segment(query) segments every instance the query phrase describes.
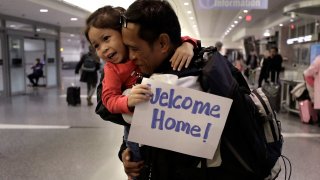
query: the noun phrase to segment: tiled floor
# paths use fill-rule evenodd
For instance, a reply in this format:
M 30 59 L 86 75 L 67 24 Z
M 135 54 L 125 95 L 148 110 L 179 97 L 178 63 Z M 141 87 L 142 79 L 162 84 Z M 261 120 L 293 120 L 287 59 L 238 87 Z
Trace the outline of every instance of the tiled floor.
M 101 120 L 94 112 L 94 106 L 90 107 L 86 106 L 85 96 L 82 97 L 83 102 L 81 106 L 73 107 L 67 105 L 65 99 L 65 88 L 60 90 L 56 89 L 47 89 L 41 88 L 36 92 L 29 88 L 26 95 L 18 96 L 7 99 L 0 99 L 0 180 L 122 180 L 126 179 L 121 162 L 118 160 L 117 153 L 121 142 L 122 134 L 122 127 Z M 298 116 L 285 113 L 281 113 L 278 118 L 281 119 L 285 138 L 285 142 L 283 150 L 283 154 L 290 158 L 292 165 L 292 180 L 318 180 L 320 176 L 320 128 L 315 125 L 308 125 L 300 123 Z M 74 78 L 69 72 L 64 72 L 63 83 L 65 87 L 72 82 Z M 284 179 L 284 167 L 283 170 L 279 179 Z M 82 94 L 85 95 L 85 86 L 82 86 Z M 11 125 L 22 125 L 20 126 L 9 126 Z

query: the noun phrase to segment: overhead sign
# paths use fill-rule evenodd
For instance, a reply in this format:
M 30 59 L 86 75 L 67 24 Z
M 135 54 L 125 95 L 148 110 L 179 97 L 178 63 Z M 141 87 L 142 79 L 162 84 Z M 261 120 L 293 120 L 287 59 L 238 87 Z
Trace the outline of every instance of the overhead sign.
M 287 39 L 287 43 L 288 45 L 296 43 L 302 43 L 307 42 L 314 41 L 316 40 L 313 35 L 306 35 L 308 36 L 304 36 L 295 38 Z
M 204 9 L 268 9 L 268 0 L 198 0 L 199 4 L 200 7 Z
M 226 98 L 186 88 L 170 85 L 153 80 L 144 78 L 142 84 L 150 84 L 154 96 L 148 102 L 139 104 L 135 108 L 128 140 L 142 144 L 178 152 L 194 156 L 212 159 L 219 143 L 222 132 L 232 103 L 231 99 Z

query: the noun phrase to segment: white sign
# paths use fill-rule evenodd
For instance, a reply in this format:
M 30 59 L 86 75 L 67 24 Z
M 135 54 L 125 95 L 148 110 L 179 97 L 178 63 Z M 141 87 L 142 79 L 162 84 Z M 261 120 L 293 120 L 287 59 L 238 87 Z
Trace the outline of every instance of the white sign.
M 268 9 L 268 0 L 198 0 L 199 2 L 199 6 L 204 9 Z
M 135 108 L 128 140 L 142 144 L 178 152 L 194 156 L 212 159 L 220 140 L 221 135 L 232 103 L 231 99 L 226 98 L 186 88 L 170 85 L 149 79 L 144 78 L 141 84 L 150 84 L 154 96 L 148 102 L 139 104 Z
M 313 36 L 312 35 L 309 35 L 305 36 L 295 38 L 289 39 L 288 38 L 287 43 L 288 45 L 296 43 L 300 43 L 312 41 L 313 40 Z

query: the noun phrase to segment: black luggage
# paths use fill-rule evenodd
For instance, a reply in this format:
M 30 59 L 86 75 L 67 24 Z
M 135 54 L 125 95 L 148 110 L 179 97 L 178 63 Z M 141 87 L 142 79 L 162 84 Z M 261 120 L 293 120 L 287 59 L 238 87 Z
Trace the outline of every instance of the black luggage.
M 279 112 L 281 107 L 281 87 L 277 80 L 274 82 L 265 83 L 262 87 L 263 92 L 265 93 L 268 98 L 271 105 L 273 109 L 277 112 Z M 276 75 L 275 75 L 276 77 L 278 76 Z
M 81 104 L 80 91 L 80 87 L 78 86 L 71 86 L 67 88 L 67 95 L 66 100 L 69 106 L 70 105 L 75 106 L 79 104 Z

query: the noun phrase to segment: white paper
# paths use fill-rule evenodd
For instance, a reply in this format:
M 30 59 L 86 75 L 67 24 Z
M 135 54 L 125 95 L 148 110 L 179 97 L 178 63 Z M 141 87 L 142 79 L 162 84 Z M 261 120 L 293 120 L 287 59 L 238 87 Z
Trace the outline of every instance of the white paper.
M 217 147 L 233 100 L 230 99 L 199 91 L 181 87 L 170 85 L 149 79 L 144 78 L 141 84 L 150 84 L 153 94 L 153 96 L 151 100 L 136 106 L 134 113 L 128 140 L 142 144 L 178 152 L 194 156 L 212 159 Z

